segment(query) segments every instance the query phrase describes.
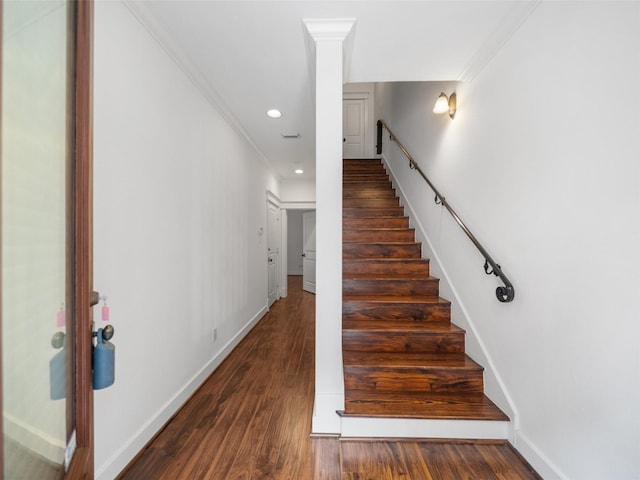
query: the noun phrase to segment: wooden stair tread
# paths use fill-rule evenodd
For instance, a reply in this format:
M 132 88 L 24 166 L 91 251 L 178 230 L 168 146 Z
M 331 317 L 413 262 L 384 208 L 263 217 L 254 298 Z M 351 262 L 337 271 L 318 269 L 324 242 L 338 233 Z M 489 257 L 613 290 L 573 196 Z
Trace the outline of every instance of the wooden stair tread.
M 366 171 L 357 172 L 355 171 L 347 172 L 342 171 L 342 184 L 349 183 L 349 182 L 354 183 L 361 183 L 362 181 L 387 182 L 389 181 L 389 176 L 386 172 L 382 171 L 378 172 L 364 172 Z
M 365 233 L 371 233 L 393 231 L 410 231 L 415 232 L 415 229 L 406 227 L 395 227 L 383 226 L 377 227 L 372 227 L 365 228 L 349 227 L 344 227 L 342 232 Z M 397 218 L 395 217 L 382 217 L 385 218 Z M 379 217 L 371 217 L 374 218 L 381 218 Z
M 342 416 L 361 416 L 391 418 L 442 419 L 509 421 L 509 417 L 485 395 L 481 393 L 460 394 L 446 393 L 411 392 L 398 393 L 352 390 L 347 393 L 347 400 Z
M 445 368 L 449 369 L 478 370 L 483 371 L 483 367 L 463 353 L 407 353 L 346 351 L 342 353 L 345 366 L 381 366 L 397 368 L 417 368 L 427 370 L 432 368 L 437 369 Z
M 348 228 L 343 228 L 343 243 L 360 243 L 373 241 L 384 242 L 411 242 L 415 241 L 415 232 L 413 229 L 405 228 L 386 228 L 370 229 Z
M 360 302 L 364 301 L 376 303 L 410 304 L 437 304 L 450 305 L 450 302 L 437 296 L 425 295 L 398 296 L 396 295 L 376 295 L 376 296 L 366 300 L 361 296 L 352 296 L 347 294 L 343 294 L 343 302 Z
M 417 265 L 420 266 L 425 265 L 426 267 L 430 263 L 429 259 L 419 258 L 421 259 L 409 259 L 387 258 L 365 259 L 359 258 L 357 259 L 349 259 L 343 260 L 343 264 L 348 263 L 354 265 L 372 265 L 370 264 L 393 266 L 413 266 Z
M 425 322 L 410 320 L 391 320 L 382 322 L 373 320 L 359 320 L 347 319 L 343 321 L 343 331 L 361 330 L 365 330 L 373 332 L 386 332 L 390 333 L 397 332 L 420 331 L 425 332 L 431 332 L 435 334 L 456 334 L 465 333 L 465 330 L 449 322 Z
M 421 258 L 422 245 L 417 242 L 377 242 L 373 243 L 343 243 L 342 253 L 344 259 L 365 258 L 410 258 L 417 259 Z
M 439 281 L 438 278 L 428 275 L 417 275 L 409 277 L 405 275 L 395 274 L 394 273 L 386 274 L 383 272 L 377 272 L 375 273 L 355 273 L 343 274 L 343 280 L 372 280 L 377 281 L 400 280 L 413 281 L 426 280 Z
M 361 246 L 375 245 L 373 246 L 384 245 L 421 245 L 421 243 L 419 242 L 408 242 L 410 241 L 395 242 L 385 241 L 375 242 L 369 241 L 371 242 L 350 242 L 349 244 L 352 246 L 363 245 Z
M 350 220 L 357 219 L 363 223 L 372 220 L 390 220 L 394 222 L 398 222 L 398 215 L 376 215 L 372 213 L 370 217 L 361 216 L 359 217 L 346 217 Z M 400 218 L 409 220 L 408 218 L 401 214 Z M 410 228 L 408 227 L 393 227 L 396 228 Z M 358 228 L 356 227 L 348 227 L 351 228 Z M 370 228 L 377 228 L 375 227 L 367 227 Z M 374 210 L 379 210 L 377 209 L 371 209 Z M 395 208 L 397 207 L 392 207 Z M 392 227 L 387 227 L 390 228 Z
M 381 218 L 395 218 L 402 217 L 408 221 L 408 217 L 404 215 L 404 206 L 393 206 L 391 207 L 342 207 L 343 219 L 347 218 L 350 219 L 366 219 L 370 220 Z

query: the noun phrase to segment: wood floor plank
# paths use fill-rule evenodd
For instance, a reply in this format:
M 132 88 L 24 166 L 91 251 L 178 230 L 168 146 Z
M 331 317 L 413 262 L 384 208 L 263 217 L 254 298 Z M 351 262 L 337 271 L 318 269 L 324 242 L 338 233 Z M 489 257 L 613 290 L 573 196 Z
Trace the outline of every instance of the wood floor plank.
M 281 299 L 236 348 L 119 478 L 125 480 L 259 480 L 263 479 L 284 480 L 396 479 L 435 480 L 462 478 L 475 478 L 458 450 L 454 448 L 445 449 L 447 442 L 427 443 L 416 441 L 355 441 L 351 442 L 339 441 L 337 437 L 310 437 L 314 390 L 314 354 L 315 296 L 302 290 L 301 277 L 290 277 L 287 298 Z M 473 457 L 473 468 L 485 465 L 500 479 L 539 479 L 508 444 L 495 445 L 478 445 Z M 342 446 L 349 442 L 347 460 L 346 466 L 341 460 Z

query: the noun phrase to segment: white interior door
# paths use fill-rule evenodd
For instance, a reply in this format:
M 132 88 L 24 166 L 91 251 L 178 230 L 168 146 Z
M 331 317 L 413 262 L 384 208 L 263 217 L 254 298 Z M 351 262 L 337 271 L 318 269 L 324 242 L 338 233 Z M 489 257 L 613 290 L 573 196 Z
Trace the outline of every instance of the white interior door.
M 343 158 L 365 158 L 365 144 L 366 122 L 365 110 L 366 110 L 366 99 L 343 99 Z
M 303 290 L 313 293 L 316 293 L 316 211 L 303 212 Z
M 267 202 L 268 212 L 267 222 L 268 272 L 268 305 L 271 306 L 279 297 L 279 266 L 280 234 L 281 230 L 280 225 L 280 211 L 278 207 L 271 202 Z

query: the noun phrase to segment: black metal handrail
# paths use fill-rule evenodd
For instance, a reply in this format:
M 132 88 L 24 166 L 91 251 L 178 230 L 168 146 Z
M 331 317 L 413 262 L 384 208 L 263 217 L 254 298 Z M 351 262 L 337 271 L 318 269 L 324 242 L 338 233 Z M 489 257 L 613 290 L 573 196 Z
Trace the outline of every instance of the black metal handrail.
M 435 194 L 434 200 L 436 204 L 440 204 L 445 207 L 476 247 L 485 258 L 484 269 L 485 273 L 489 275 L 493 274 L 499 277 L 505 285 L 496 288 L 496 295 L 499 301 L 504 303 L 511 302 L 514 298 L 515 293 L 513 285 L 502 271 L 501 267 L 494 260 L 456 213 L 450 205 L 425 174 L 410 154 L 383 120 L 379 120 L 377 124 L 378 126 L 378 137 L 377 141 L 378 153 L 381 153 L 382 141 L 382 126 L 389 132 L 391 140 L 395 142 L 403 153 L 408 159 L 410 163 L 410 168 L 416 170 L 428 184 Z

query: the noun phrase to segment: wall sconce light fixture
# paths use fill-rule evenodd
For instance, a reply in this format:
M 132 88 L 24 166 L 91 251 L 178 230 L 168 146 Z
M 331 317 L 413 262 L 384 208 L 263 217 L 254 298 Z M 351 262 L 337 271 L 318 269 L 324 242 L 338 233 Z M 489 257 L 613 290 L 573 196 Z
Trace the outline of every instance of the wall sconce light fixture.
M 455 91 L 448 98 L 445 93 L 441 93 L 437 99 L 434 105 L 433 112 L 437 114 L 448 113 L 452 120 L 455 116 L 457 105 L 457 99 Z

